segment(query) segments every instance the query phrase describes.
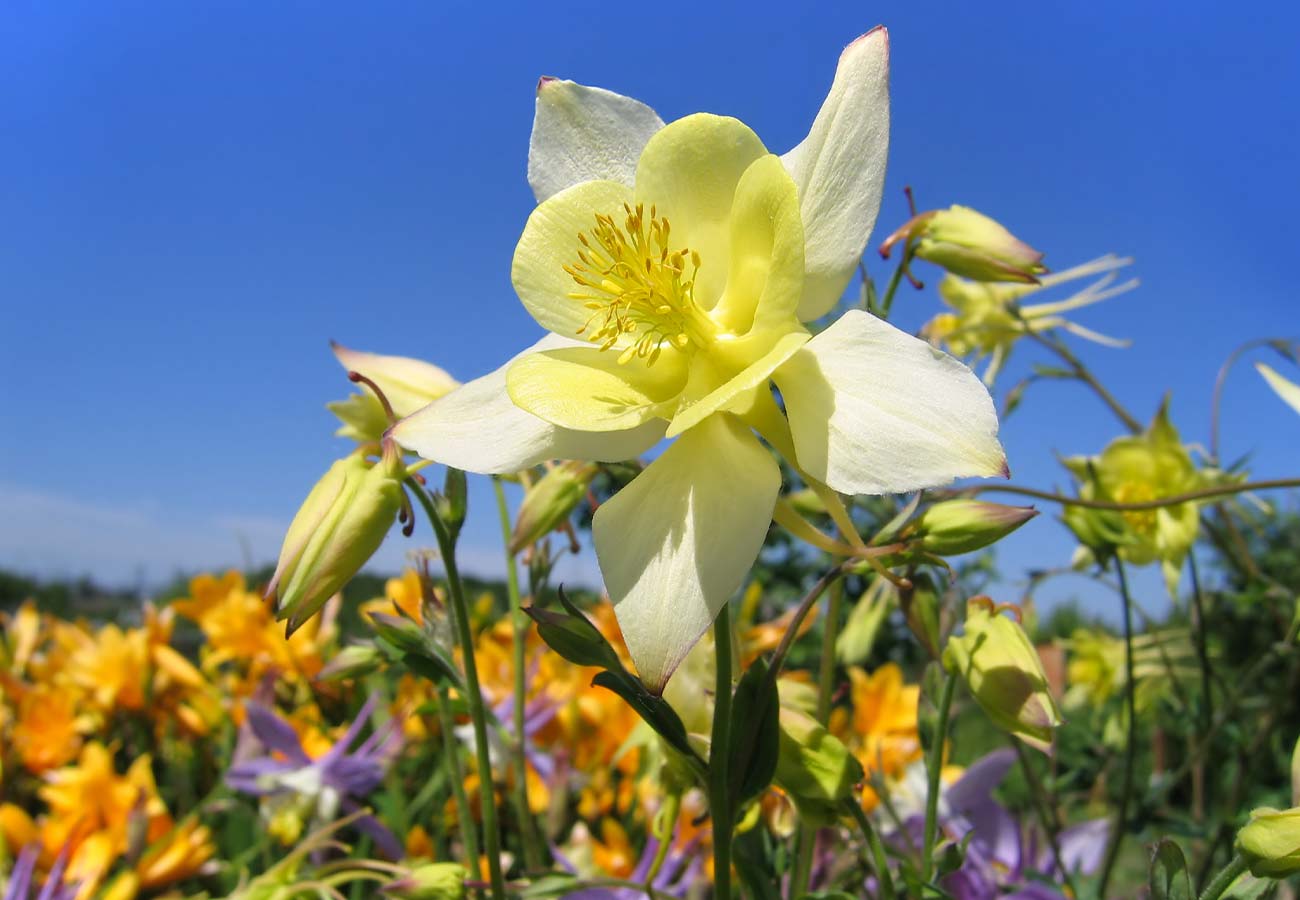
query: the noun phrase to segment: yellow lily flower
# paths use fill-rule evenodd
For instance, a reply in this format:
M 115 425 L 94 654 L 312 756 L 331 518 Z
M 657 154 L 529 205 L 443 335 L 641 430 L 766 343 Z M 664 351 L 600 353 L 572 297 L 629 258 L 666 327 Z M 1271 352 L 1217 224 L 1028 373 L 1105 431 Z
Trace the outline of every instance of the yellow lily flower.
M 550 335 L 490 375 L 470 382 L 397 424 L 392 437 L 428 459 L 484 474 L 518 471 L 549 458 L 613 461 L 644 454 L 665 437 L 678 440 L 594 515 L 594 547 L 631 656 L 648 688 L 658 692 L 744 578 L 763 543 L 781 484 L 779 465 L 752 433 L 756 430 L 811 481 L 850 494 L 903 492 L 1006 469 L 993 406 L 985 388 L 964 365 L 863 311 L 849 312 L 815 338 L 803 324 L 832 310 L 857 267 L 879 207 L 888 131 L 888 41 L 880 27 L 853 42 L 842 54 L 831 90 L 806 139 L 783 157 L 771 155 L 756 134 L 736 119 L 697 113 L 665 126 L 645 104 L 606 91 L 546 78 L 540 84 L 529 161 L 529 179 L 539 200 L 515 251 L 511 280 L 525 308 Z M 771 382 L 779 386 L 785 411 L 773 401 Z

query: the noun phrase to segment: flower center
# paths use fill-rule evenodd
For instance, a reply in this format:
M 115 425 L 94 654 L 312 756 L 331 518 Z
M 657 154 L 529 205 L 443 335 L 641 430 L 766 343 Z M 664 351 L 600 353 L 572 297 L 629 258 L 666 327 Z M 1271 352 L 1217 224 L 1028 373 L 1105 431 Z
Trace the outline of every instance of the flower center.
M 568 294 L 570 298 L 581 302 L 592 313 L 578 332 L 607 351 L 626 336 L 631 340 L 617 360 L 622 365 L 637 356 L 652 365 L 666 343 L 681 351 L 705 346 L 717 332 L 715 324 L 696 303 L 693 294 L 701 259 L 698 253 L 685 247 L 674 250 L 670 248 L 670 226 L 666 217 L 659 217 L 652 205 L 647 219 L 643 204 L 624 205 L 625 218 L 621 227 L 612 216 L 597 213 L 590 233 L 578 232 L 578 261 L 563 268 L 583 290 Z
M 1115 499 L 1121 503 L 1139 503 L 1153 500 L 1157 497 L 1151 486 L 1143 482 L 1127 482 L 1120 485 L 1114 492 Z M 1127 510 L 1121 513 L 1130 528 L 1147 538 L 1155 534 L 1157 524 L 1156 510 Z

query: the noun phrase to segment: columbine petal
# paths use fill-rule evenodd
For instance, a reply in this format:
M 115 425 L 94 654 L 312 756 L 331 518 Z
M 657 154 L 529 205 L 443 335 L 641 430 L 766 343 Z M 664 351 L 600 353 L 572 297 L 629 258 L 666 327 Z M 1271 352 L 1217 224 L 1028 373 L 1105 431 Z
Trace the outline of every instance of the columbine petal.
M 538 201 L 543 201 L 562 190 L 584 181 L 607 180 L 632 185 L 637 161 L 646 143 L 664 124 L 654 110 L 639 101 L 606 90 L 548 77 L 539 80 L 528 162 L 528 179 Z
M 783 364 L 809 340 L 810 334 L 800 330 L 785 334 L 774 340 L 767 334 L 758 334 L 736 342 L 734 357 L 743 360 L 759 357 L 734 375 L 709 367 L 716 360 L 725 365 L 726 355 L 721 352 L 695 358 L 688 393 L 669 425 L 666 436 L 673 437 L 693 427 L 709 415 L 722 411 L 744 415 L 753 404 L 755 390 L 768 391 L 766 384 L 776 369 Z M 765 352 L 753 352 L 753 348 L 765 341 L 772 346 Z
M 648 450 L 663 437 L 665 423 L 654 422 L 621 431 L 579 432 L 555 426 L 517 407 L 506 392 L 508 363 L 492 373 L 469 382 L 400 422 L 391 430 L 395 440 L 425 458 L 479 474 L 501 474 L 519 471 L 548 459 L 577 459 L 601 461 L 618 461 L 633 458 Z M 525 351 L 523 355 L 564 347 L 582 346 L 578 342 L 549 335 Z
M 1300 386 L 1282 376 L 1266 364 L 1257 363 L 1256 368 L 1280 398 L 1295 410 L 1300 413 Z
M 799 304 L 804 276 L 804 235 L 800 220 L 798 194 L 793 182 L 777 157 L 769 154 L 758 159 L 746 169 L 736 187 L 728 225 L 730 242 L 726 288 L 712 315 L 736 335 L 768 327 L 785 327 L 792 319 Z
M 439 398 L 458 386 L 458 382 L 442 369 L 425 361 L 404 357 L 383 355 L 353 350 L 332 341 L 331 346 L 337 359 L 346 370 L 357 372 L 373 381 L 384 393 L 397 417 L 409 415 L 433 400 Z
M 1006 475 L 1005 455 L 997 438 L 997 415 L 986 387 L 962 363 L 862 310 L 850 311 L 825 331 L 813 338 L 773 375 L 786 403 L 798 464 L 806 473 L 839 491 L 852 494 L 900 493 L 948 483 L 957 477 Z
M 573 337 L 583 332 L 592 313 L 581 300 L 569 295 L 583 291 L 564 266 L 578 263 L 579 233 L 592 231 L 597 213 L 623 218 L 623 205 L 631 201 L 632 193 L 627 186 L 610 181 L 588 181 L 563 190 L 538 205 L 530 215 L 513 257 L 511 277 L 516 291 L 527 310 L 542 327 L 558 335 Z
M 507 387 L 510 397 L 517 406 L 555 425 L 583 431 L 605 431 L 633 428 L 656 417 L 667 418 L 686 381 L 686 359 L 671 349 L 660 353 L 654 365 L 620 365 L 618 350 L 605 351 L 590 346 L 552 350 L 520 357 L 508 367 Z
M 729 415 L 712 416 L 680 437 L 666 452 L 596 512 L 593 527 L 597 556 L 621 629 L 638 672 L 651 690 L 658 692 L 741 583 L 761 548 L 781 484 L 780 470 L 771 455 Z
M 738 119 L 707 114 L 694 114 L 675 121 L 657 132 L 647 144 L 636 168 L 635 199 L 671 222 L 673 249 L 687 247 L 701 255 L 701 265 L 695 279 L 695 301 L 706 309 L 712 308 L 720 297 L 727 280 L 729 264 L 729 221 L 738 183 L 748 167 L 767 152 L 758 136 Z
M 851 43 L 841 55 L 832 86 L 806 138 L 782 158 L 799 190 L 806 243 L 807 278 L 798 317 L 805 321 L 825 315 L 839 300 L 859 262 L 879 210 L 888 150 L 889 103 L 888 86 L 889 47 L 887 31 L 879 26 Z

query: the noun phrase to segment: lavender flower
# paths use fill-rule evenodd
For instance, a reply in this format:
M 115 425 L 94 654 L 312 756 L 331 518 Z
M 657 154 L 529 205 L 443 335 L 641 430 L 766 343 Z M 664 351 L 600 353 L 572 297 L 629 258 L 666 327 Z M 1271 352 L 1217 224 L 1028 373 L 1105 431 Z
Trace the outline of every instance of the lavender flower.
M 657 893 L 679 898 L 685 897 L 689 889 L 699 879 L 704 861 L 698 851 L 698 840 L 692 840 L 682 848 L 670 847 L 660 868 L 650 885 Z M 562 900 L 644 900 L 647 892 L 642 888 L 597 886 L 584 888 L 562 895 Z M 634 870 L 625 880 L 644 885 L 659 850 L 659 840 L 650 836 Z M 555 848 L 551 849 L 558 864 L 571 873 L 579 875 L 577 867 Z
M 34 873 L 40 850 L 39 844 L 32 843 L 24 847 L 16 859 L 1 900 L 29 900 L 32 890 L 35 886 Z M 63 879 L 67 861 L 66 849 L 57 859 L 35 900 L 75 900 L 79 884 L 64 884 Z
M 314 760 L 307 754 L 292 726 L 270 709 L 252 701 L 247 703 L 247 728 L 266 751 L 267 755 L 237 762 L 226 773 L 226 783 L 234 789 L 253 796 L 279 798 L 302 803 L 318 825 L 332 822 L 340 813 L 349 814 L 361 809 L 361 802 L 381 784 L 385 771 L 398 750 L 401 737 L 392 720 L 378 728 L 354 750 L 348 751 L 373 713 L 378 698 L 372 696 L 366 702 L 344 735 L 325 753 Z M 371 837 L 380 851 L 392 859 L 400 859 L 403 849 L 397 838 L 373 816 L 365 813 L 353 822 L 359 830 Z

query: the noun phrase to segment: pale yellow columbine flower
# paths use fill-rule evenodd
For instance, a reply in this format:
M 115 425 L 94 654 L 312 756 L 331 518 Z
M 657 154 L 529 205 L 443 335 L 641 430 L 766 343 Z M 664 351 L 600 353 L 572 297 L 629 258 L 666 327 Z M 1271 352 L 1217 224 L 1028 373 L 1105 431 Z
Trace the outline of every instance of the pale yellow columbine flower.
M 964 365 L 863 311 L 850 312 L 814 338 L 803 324 L 832 310 L 855 271 L 879 207 L 888 132 L 888 43 L 878 27 L 843 52 L 831 90 L 804 141 L 781 158 L 770 153 L 750 128 L 732 118 L 697 113 L 665 126 L 648 106 L 607 91 L 546 78 L 539 86 L 528 174 L 539 201 L 516 248 L 511 279 L 526 309 L 551 334 L 498 370 L 451 393 L 395 426 L 394 439 L 429 459 L 481 473 L 513 472 L 552 458 L 615 461 L 643 454 L 665 437 L 679 439 L 595 514 L 595 549 L 630 652 L 642 679 L 657 692 L 744 579 L 764 540 L 781 484 L 779 465 L 752 433 L 754 428 L 813 482 L 850 494 L 901 492 L 1005 471 L 994 408 L 986 390 Z M 771 382 L 780 388 L 784 412 L 773 401 Z
M 1284 402 L 1293 408 L 1296 412 L 1300 413 L 1300 385 L 1282 376 L 1269 366 L 1262 363 L 1257 363 L 1256 368 L 1270 386 Z
M 1118 269 L 1133 261 L 1111 254 L 1058 273 L 1042 276 L 1033 284 L 979 282 L 949 274 L 940 282 L 939 291 L 944 303 L 953 310 L 937 315 L 924 326 L 922 334 L 937 346 L 943 346 L 956 355 L 974 361 L 989 357 L 983 377 L 984 383 L 992 385 L 1017 341 L 1028 334 L 1060 329 L 1094 342 L 1113 347 L 1127 347 L 1129 342 L 1105 336 L 1064 318 L 1063 313 L 1100 302 L 1136 288 L 1139 280 L 1131 279 L 1116 285 Z M 1038 291 L 1092 276 L 1102 276 L 1081 291 L 1063 300 L 1025 305 L 1020 300 Z
M 424 361 L 405 357 L 384 355 L 354 350 L 332 341 L 331 347 L 337 359 L 347 372 L 356 372 L 372 381 L 384 394 L 395 415 L 400 418 L 412 413 L 456 388 L 460 384 L 441 368 Z M 343 423 L 335 435 L 352 439 L 360 443 L 377 442 L 391 423 L 381 401 L 369 387 L 363 385 L 345 400 L 326 403 L 327 408 Z

